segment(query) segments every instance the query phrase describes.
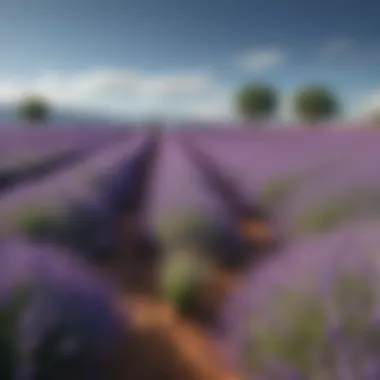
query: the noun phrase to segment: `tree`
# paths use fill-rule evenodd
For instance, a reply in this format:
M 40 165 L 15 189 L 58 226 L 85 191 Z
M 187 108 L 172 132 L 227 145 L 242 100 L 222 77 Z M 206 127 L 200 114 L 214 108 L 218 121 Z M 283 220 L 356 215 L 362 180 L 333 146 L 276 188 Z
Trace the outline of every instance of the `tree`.
M 23 99 L 20 103 L 18 109 L 18 113 L 21 119 L 28 122 L 33 123 L 43 123 L 47 121 L 50 112 L 50 108 L 48 102 L 41 97 L 37 96 L 28 96 Z
M 242 117 L 251 121 L 254 120 L 270 117 L 274 112 L 278 103 L 276 90 L 270 86 L 265 84 L 248 84 L 239 91 L 236 96 L 236 107 L 238 112 Z
M 300 119 L 311 122 L 318 122 L 325 121 L 337 115 L 339 108 L 338 100 L 335 95 L 329 89 L 322 86 L 310 85 L 302 88 L 298 91 L 295 97 L 295 102 L 294 104 L 296 113 Z

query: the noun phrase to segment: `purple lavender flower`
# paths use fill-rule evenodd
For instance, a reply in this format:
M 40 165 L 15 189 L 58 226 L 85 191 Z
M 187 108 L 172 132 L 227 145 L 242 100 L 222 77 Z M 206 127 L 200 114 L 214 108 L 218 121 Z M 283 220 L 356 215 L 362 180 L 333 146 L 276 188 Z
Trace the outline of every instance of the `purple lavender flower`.
M 27 208 L 14 217 L 13 224 L 15 229 L 35 242 L 50 243 L 70 249 L 86 258 L 92 262 L 103 261 L 113 248 L 114 241 L 112 220 L 106 207 L 102 207 L 101 203 L 89 202 L 80 202 L 74 199 L 58 205 L 60 207 L 40 208 Z
M 373 380 L 377 379 L 378 367 L 376 363 L 380 361 L 380 339 L 379 318 L 380 294 L 378 290 L 380 282 L 380 269 L 377 255 L 380 241 L 380 224 L 357 223 L 333 232 L 296 242 L 284 249 L 275 260 L 263 264 L 259 271 L 253 270 L 246 278 L 242 287 L 226 304 L 222 314 L 222 334 L 230 349 L 231 358 L 234 364 L 244 369 L 251 378 L 268 379 L 287 378 L 286 373 L 292 373 L 300 379 L 364 379 Z M 273 374 L 274 363 L 284 363 L 285 367 L 279 364 L 279 368 L 288 368 L 283 377 Z
M 107 379 L 107 363 L 117 351 L 123 331 L 121 320 L 112 304 L 112 287 L 97 278 L 96 274 L 82 262 L 63 250 L 49 245 L 32 245 L 24 240 L 8 240 L 0 242 L 0 267 L 2 272 L 0 280 L 0 351 L 8 354 L 8 373 L 10 377 L 0 377 L 5 380 L 28 374 L 27 380 L 74 379 Z M 16 303 L 17 309 L 13 319 L 7 321 L 3 316 L 9 313 L 11 302 L 16 295 L 21 302 Z M 4 337 L 3 329 L 13 332 L 11 336 Z

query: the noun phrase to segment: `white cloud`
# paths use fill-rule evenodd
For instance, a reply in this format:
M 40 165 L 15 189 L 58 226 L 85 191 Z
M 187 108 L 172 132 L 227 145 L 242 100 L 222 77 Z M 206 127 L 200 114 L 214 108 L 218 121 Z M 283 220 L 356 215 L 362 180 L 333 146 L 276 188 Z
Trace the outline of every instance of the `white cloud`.
M 355 40 L 351 38 L 333 38 L 328 41 L 322 46 L 318 52 L 319 58 L 324 61 L 329 61 L 344 57 L 351 52 L 355 44 Z
M 190 117 L 194 117 L 200 119 L 208 121 L 217 120 L 231 120 L 234 116 L 232 100 L 233 93 L 226 92 L 223 94 L 216 95 L 211 98 L 202 98 L 192 103 L 185 106 L 185 114 Z
M 28 82 L 4 82 L 0 81 L 2 91 L 1 96 L 1 100 L 14 100 L 19 97 L 28 92 L 36 92 L 51 97 L 53 100 L 73 97 L 76 98 L 91 98 L 101 96 L 123 96 L 127 95 L 157 97 L 158 96 L 177 96 L 192 95 L 205 92 L 216 87 L 217 83 L 211 76 L 205 73 L 194 73 L 190 72 L 171 74 L 159 74 L 155 75 L 136 70 L 120 69 L 95 69 L 75 75 L 70 76 L 62 75 L 56 73 L 44 75 Z
M 380 114 L 380 89 L 379 89 L 372 91 L 364 96 L 362 101 L 360 103 L 355 115 L 354 116 L 359 119 L 368 120 L 376 114 Z
M 250 51 L 245 52 L 239 56 L 237 62 L 239 67 L 246 70 L 259 72 L 274 68 L 280 66 L 285 62 L 286 58 L 285 53 L 278 49 L 272 48 L 265 49 L 254 49 Z
M 38 94 L 47 98 L 56 106 L 90 110 L 94 109 L 127 116 L 150 112 L 158 112 L 168 114 L 175 114 L 179 112 L 183 114 L 221 116 L 226 114 L 225 108 L 226 98 L 220 99 L 225 87 L 220 83 L 208 72 L 190 70 L 178 72 L 152 74 L 140 70 L 124 68 L 96 68 L 72 75 L 66 75 L 62 73 L 48 73 L 27 81 L 23 80 L 0 80 L 0 103 L 14 103 L 20 100 L 26 94 Z
M 191 118 L 208 121 L 228 121 L 234 119 L 233 100 L 236 88 L 228 86 L 219 81 L 208 70 L 198 71 L 190 70 L 173 73 L 162 73 L 154 74 L 135 69 L 115 68 L 95 68 L 79 73 L 69 75 L 62 73 L 47 73 L 30 80 L 0 80 L 0 103 L 14 104 L 24 95 L 30 93 L 36 93 L 48 98 L 56 108 L 72 110 L 101 113 L 121 120 L 138 118 L 151 114 L 157 114 L 169 119 Z M 284 121 L 294 120 L 292 109 L 292 94 L 284 94 L 280 101 L 279 118 Z

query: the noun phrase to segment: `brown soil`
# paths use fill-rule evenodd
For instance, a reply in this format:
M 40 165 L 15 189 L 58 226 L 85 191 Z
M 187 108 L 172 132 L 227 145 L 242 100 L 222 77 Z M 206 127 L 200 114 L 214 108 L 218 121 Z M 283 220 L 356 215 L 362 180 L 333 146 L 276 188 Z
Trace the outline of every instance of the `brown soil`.
M 120 284 L 120 293 L 117 299 L 117 304 L 121 312 L 125 314 L 129 331 L 122 351 L 122 357 L 117 359 L 115 380 L 240 380 L 244 377 L 230 371 L 226 366 L 222 353 L 222 348 L 217 346 L 206 334 L 206 327 L 208 322 L 213 319 L 225 295 L 238 285 L 238 275 L 214 268 L 209 280 L 203 287 L 198 305 L 193 314 L 187 317 L 181 316 L 174 311 L 172 307 L 159 300 L 157 296 L 159 287 L 158 268 L 158 263 L 148 263 L 140 258 L 125 238 L 121 237 L 119 244 L 110 268 L 112 278 Z
M 218 268 L 214 268 L 206 283 L 203 285 L 198 302 L 191 315 L 181 316 L 174 311 L 172 307 L 157 299 L 159 279 L 158 274 L 158 264 L 144 262 L 125 238 L 127 231 L 135 231 L 135 219 L 127 216 L 120 221 L 118 250 L 111 265 L 111 275 L 120 285 L 120 294 L 117 298 L 117 304 L 121 312 L 125 314 L 129 331 L 121 355 L 117 360 L 115 380 L 242 380 L 243 376 L 227 369 L 221 348 L 206 335 L 207 326 L 213 322 L 223 300 L 238 284 L 242 273 L 232 272 Z M 259 241 L 266 245 L 273 240 L 273 232 L 265 223 L 252 221 L 248 223 L 243 223 L 243 233 L 254 242 Z
M 203 285 L 201 291 L 197 305 L 195 306 L 192 314 L 188 315 L 191 319 L 202 325 L 206 326 L 214 323 L 222 303 L 226 296 L 235 290 L 239 284 L 240 274 L 232 271 L 228 271 L 220 268 L 214 267 L 211 272 L 206 281 Z
M 156 295 L 158 290 L 158 263 L 150 262 L 141 259 L 138 253 L 134 251 L 130 243 L 127 239 L 122 239 L 118 245 L 118 249 L 114 255 L 114 259 L 110 266 L 110 269 L 112 277 L 119 285 L 121 289 L 128 294 L 135 294 Z
M 128 305 L 128 321 L 132 320 L 132 333 L 123 352 L 123 357 L 118 379 L 161 380 L 238 380 L 243 378 L 227 369 L 224 364 L 221 350 L 206 337 L 201 327 L 196 324 L 184 319 L 179 316 L 167 305 L 150 297 L 138 296 L 133 297 L 121 296 L 119 300 L 119 305 L 122 311 L 123 305 Z

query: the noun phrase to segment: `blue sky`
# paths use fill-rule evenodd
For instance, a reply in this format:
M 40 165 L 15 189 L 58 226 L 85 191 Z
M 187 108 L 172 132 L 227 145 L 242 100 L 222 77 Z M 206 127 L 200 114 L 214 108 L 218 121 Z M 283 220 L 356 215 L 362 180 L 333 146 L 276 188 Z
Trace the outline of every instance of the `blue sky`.
M 190 1 L 158 0 L 0 0 L 0 47 L 2 52 L 0 63 L 0 102 L 13 103 L 27 92 L 38 92 L 50 98 L 57 107 L 101 112 L 121 119 L 154 113 L 170 116 L 202 118 L 215 120 L 228 118 L 233 115 L 230 105 L 235 91 L 241 84 L 251 80 L 267 81 L 278 87 L 282 94 L 281 118 L 291 118 L 290 102 L 293 91 L 304 83 L 321 82 L 336 90 L 344 103 L 346 116 L 360 118 L 380 106 L 380 3 L 376 0 L 322 0 L 318 1 L 300 0 L 194 0 Z

